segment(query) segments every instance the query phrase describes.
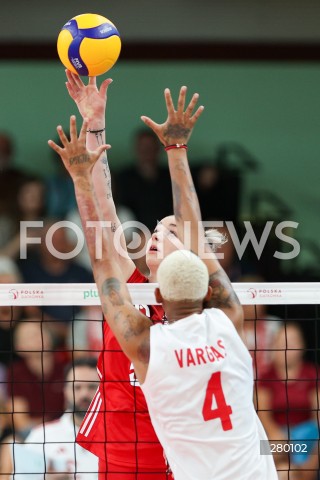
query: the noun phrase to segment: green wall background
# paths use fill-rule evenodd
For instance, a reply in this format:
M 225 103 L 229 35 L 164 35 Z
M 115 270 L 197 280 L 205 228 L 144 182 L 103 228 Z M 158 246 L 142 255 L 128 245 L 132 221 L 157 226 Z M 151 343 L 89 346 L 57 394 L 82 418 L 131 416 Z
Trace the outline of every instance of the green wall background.
M 165 117 L 163 89 L 170 86 L 175 96 L 181 85 L 188 85 L 190 94 L 197 90 L 206 109 L 196 128 L 190 143 L 189 155 L 192 163 L 204 158 L 212 158 L 214 151 L 219 144 L 226 142 L 238 142 L 247 148 L 258 160 L 261 167 L 257 173 L 249 173 L 245 176 L 242 212 L 245 218 L 248 213 L 248 200 L 252 190 L 267 189 L 288 203 L 294 212 L 290 219 L 300 223 L 294 236 L 303 243 L 307 239 L 319 244 L 320 226 L 319 216 L 320 146 L 320 64 L 302 64 L 179 62 L 119 62 L 110 73 L 114 81 L 109 90 L 107 118 L 108 140 L 113 148 L 109 156 L 113 170 L 132 161 L 132 132 L 141 125 L 140 115 L 145 114 L 161 122 Z M 55 128 L 57 124 L 67 125 L 70 114 L 77 113 L 76 108 L 66 91 L 64 69 L 59 62 L 0 62 L 0 88 L 1 94 L 0 129 L 10 132 L 16 143 L 16 162 L 33 172 L 48 175 L 54 171 L 47 140 L 56 134 Z M 299 261 L 308 262 L 307 253 L 303 248 Z

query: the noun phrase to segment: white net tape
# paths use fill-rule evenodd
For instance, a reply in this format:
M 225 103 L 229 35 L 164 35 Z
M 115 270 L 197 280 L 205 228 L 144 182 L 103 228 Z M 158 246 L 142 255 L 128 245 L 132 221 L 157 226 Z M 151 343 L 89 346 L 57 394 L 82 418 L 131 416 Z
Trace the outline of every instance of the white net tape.
M 98 292 L 97 288 L 95 284 L 0 284 L 0 305 L 11 306 L 17 306 L 32 305 L 36 306 L 71 305 L 75 306 L 96 305 L 100 304 Z M 233 286 L 242 304 L 249 305 L 274 305 L 305 304 L 320 304 L 320 283 L 314 282 L 308 282 L 304 283 L 234 283 Z M 147 284 L 127 284 L 134 304 L 142 304 L 153 305 L 157 304 L 154 295 L 154 291 L 157 285 L 151 283 Z

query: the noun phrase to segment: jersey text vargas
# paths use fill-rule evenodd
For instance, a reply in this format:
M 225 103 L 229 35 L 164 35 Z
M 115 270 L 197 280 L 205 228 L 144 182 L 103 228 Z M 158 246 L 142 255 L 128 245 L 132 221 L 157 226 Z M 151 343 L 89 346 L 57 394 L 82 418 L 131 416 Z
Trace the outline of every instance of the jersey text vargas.
M 224 359 L 226 355 L 225 348 L 221 339 L 220 338 L 217 342 L 216 346 L 207 346 L 196 348 L 191 348 L 175 350 L 174 351 L 179 367 L 181 368 L 193 366 L 210 363 Z

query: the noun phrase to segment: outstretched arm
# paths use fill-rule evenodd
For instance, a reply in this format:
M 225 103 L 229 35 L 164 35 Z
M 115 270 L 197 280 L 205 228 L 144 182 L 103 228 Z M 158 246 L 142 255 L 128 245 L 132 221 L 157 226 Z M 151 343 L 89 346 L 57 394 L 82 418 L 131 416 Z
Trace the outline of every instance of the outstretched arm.
M 92 187 L 92 171 L 101 154 L 111 146 L 104 144 L 90 152 L 86 146 L 86 131 L 88 127 L 88 122 L 84 121 L 78 139 L 75 116 L 70 118 L 70 142 L 60 125 L 57 129 L 63 148 L 59 146 L 50 139 L 48 143 L 60 156 L 74 183 L 77 202 L 82 222 L 95 279 L 98 289 L 103 312 L 123 351 L 133 363 L 139 381 L 143 383 L 149 359 L 149 336 L 151 321 L 137 310 L 133 306 L 126 284 L 126 279 L 119 264 L 113 237 L 113 229 L 111 221 L 105 228 L 88 227 L 88 222 L 97 222 L 101 220 L 95 197 L 95 193 Z M 100 236 L 103 255 L 97 255 L 96 242 L 97 235 Z
M 113 80 L 109 78 L 103 81 L 99 89 L 97 88 L 96 77 L 90 77 L 87 85 L 84 84 L 82 80 L 78 75 L 66 70 L 67 79 L 66 86 L 70 96 L 75 102 L 83 119 L 88 119 L 86 139 L 86 143 L 89 150 L 94 150 L 105 143 L 106 139 L 105 126 L 105 114 L 108 88 Z M 106 151 L 103 151 L 99 159 L 95 164 L 92 170 L 92 177 L 93 185 L 101 218 L 111 222 L 113 226 L 113 233 L 120 228 L 120 248 L 121 254 L 118 258 L 118 260 L 126 280 L 130 277 L 135 268 L 134 262 L 130 258 L 127 252 L 125 237 L 116 210 L 112 194 L 111 177 L 109 165 Z
M 190 249 L 202 258 L 208 268 L 212 290 L 212 296 L 208 305 L 223 310 L 233 322 L 241 336 L 243 335 L 243 314 L 241 306 L 229 279 L 213 253 L 206 246 L 205 236 L 198 199 L 192 179 L 187 156 L 187 149 L 179 147 L 167 150 L 168 159 L 173 191 L 174 212 L 176 219 L 179 238 L 187 245 L 189 240 Z M 175 109 L 169 89 L 165 89 L 165 98 L 168 114 L 167 120 L 162 124 L 158 124 L 143 115 L 142 120 L 155 132 L 164 146 L 187 144 L 193 129 L 204 108 L 201 106 L 193 113 L 200 95 L 194 94 L 186 110 L 185 105 L 187 87 L 182 87 L 180 91 L 177 108 Z M 189 224 L 190 228 L 186 230 L 190 234 L 190 238 L 186 238 L 184 228 Z
M 91 152 L 86 149 L 86 132 L 88 125 L 88 120 L 84 121 L 78 138 L 77 133 L 76 120 L 75 116 L 70 116 L 70 142 L 67 138 L 61 126 L 57 126 L 57 131 L 63 147 L 61 147 L 51 140 L 48 141 L 49 146 L 59 154 L 74 183 L 75 193 L 78 207 L 91 261 L 98 255 L 96 239 L 100 232 L 100 219 L 99 210 L 92 186 L 91 176 L 94 165 L 105 151 L 110 148 L 110 145 L 103 144 Z M 113 241 L 110 248 L 114 248 Z

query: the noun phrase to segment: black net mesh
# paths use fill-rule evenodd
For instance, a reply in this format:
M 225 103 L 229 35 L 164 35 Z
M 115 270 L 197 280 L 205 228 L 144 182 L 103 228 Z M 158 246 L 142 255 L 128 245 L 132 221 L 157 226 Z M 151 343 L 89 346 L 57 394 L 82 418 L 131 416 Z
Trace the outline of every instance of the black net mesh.
M 97 297 L 93 302 L 74 306 L 72 320 L 65 322 L 51 318 L 41 306 L 24 300 L 24 305 L 4 305 L 0 307 L 0 384 L 1 432 L 0 465 L 1 479 L 76 479 L 81 480 L 172 479 L 170 470 L 164 459 L 162 449 L 160 459 L 157 440 L 147 429 L 144 418 L 148 415 L 141 390 L 129 361 L 125 370 L 121 370 L 123 353 L 105 325 Z M 269 452 L 274 455 L 280 479 L 317 479 L 319 467 L 319 407 L 318 384 L 319 340 L 319 306 L 315 304 L 299 303 L 299 295 L 296 304 L 277 304 L 277 297 L 268 300 L 268 305 L 261 305 L 256 296 L 246 305 L 247 296 L 243 301 L 245 314 L 245 333 L 247 344 L 253 359 L 254 375 L 254 404 L 269 438 Z M 145 306 L 139 305 L 141 310 L 160 321 L 155 310 L 144 311 Z M 58 291 L 63 292 L 64 285 L 60 285 Z M 149 455 L 149 464 L 143 461 Z M 58 294 L 55 304 L 60 304 Z M 115 376 L 109 374 L 114 368 Z

